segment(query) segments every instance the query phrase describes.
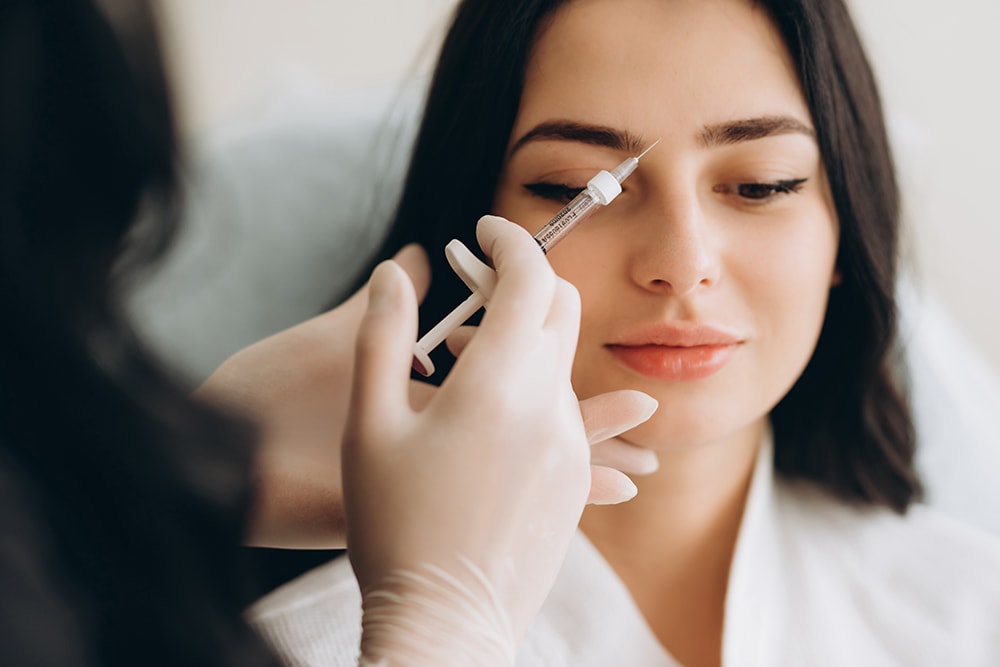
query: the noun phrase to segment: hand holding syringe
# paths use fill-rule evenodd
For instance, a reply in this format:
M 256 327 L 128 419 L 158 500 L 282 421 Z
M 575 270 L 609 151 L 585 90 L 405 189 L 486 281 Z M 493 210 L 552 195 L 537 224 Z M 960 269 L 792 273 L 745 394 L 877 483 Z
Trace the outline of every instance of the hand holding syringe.
M 458 240 L 452 240 L 445 248 L 446 257 L 451 267 L 473 292 L 468 298 L 421 338 L 414 346 L 413 368 L 426 377 L 434 373 L 434 366 L 428 354 L 439 345 L 455 330 L 486 304 L 492 294 L 496 281 L 495 271 L 474 256 L 470 250 Z M 578 224 L 595 212 L 599 207 L 609 205 L 622 191 L 622 182 L 635 171 L 640 159 L 657 144 L 658 140 L 636 156 L 628 158 L 610 172 L 602 170 L 589 181 L 586 188 L 535 234 L 535 238 L 543 252 L 547 253 Z

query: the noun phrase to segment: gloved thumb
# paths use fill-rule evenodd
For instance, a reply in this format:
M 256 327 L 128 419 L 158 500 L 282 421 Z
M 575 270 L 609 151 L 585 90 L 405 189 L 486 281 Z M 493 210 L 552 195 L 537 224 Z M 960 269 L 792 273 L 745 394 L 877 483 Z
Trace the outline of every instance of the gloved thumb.
M 369 281 L 368 304 L 357 334 L 352 414 L 362 425 L 377 426 L 379 422 L 408 409 L 409 381 L 413 347 L 417 330 L 417 304 L 413 286 L 404 270 L 392 260 L 378 264 Z

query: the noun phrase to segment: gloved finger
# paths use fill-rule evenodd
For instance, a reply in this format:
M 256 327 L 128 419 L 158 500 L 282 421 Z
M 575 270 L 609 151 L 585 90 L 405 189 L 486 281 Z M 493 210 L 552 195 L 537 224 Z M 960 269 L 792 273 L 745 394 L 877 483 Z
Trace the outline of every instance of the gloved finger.
M 557 277 L 555 293 L 548 317 L 545 325 L 556 332 L 558 339 L 558 351 L 559 359 L 566 368 L 571 368 L 577 345 L 581 318 L 581 303 L 579 293 L 573 285 L 565 280 Z
M 426 295 L 430 282 L 430 271 L 428 259 L 423 249 L 418 244 L 410 244 L 402 248 L 392 259 L 408 274 L 419 303 Z M 368 302 L 370 280 L 340 305 L 335 310 L 347 319 L 359 320 L 364 313 Z
M 405 246 L 396 253 L 392 259 L 406 272 L 409 277 L 416 295 L 418 303 L 422 303 L 428 291 L 431 277 L 429 263 L 426 252 L 420 245 L 412 243 Z
M 437 391 L 438 387 L 427 382 L 416 380 L 411 380 L 409 384 L 410 393 L 409 394 L 409 401 L 411 409 L 415 412 L 421 411 L 430 403 Z
M 632 499 L 637 493 L 637 489 L 634 483 L 623 473 L 615 469 L 599 466 L 591 465 L 591 488 L 588 497 L 587 504 L 603 505 L 620 503 Z
M 473 326 L 461 326 L 451 333 L 446 340 L 446 344 L 449 350 L 455 357 L 459 356 L 471 340 L 477 331 L 477 327 Z
M 580 408 L 589 443 L 594 444 L 614 437 L 648 420 L 658 407 L 658 402 L 647 394 L 639 391 L 626 389 L 605 393 L 580 401 Z
M 498 280 L 482 323 L 480 333 L 486 338 L 485 347 L 496 350 L 520 350 L 523 336 L 531 336 L 546 323 L 556 289 L 556 276 L 537 244 L 526 230 L 507 220 L 494 216 L 483 216 L 477 226 L 477 238 L 484 252 L 492 261 Z
M 591 464 L 596 465 L 610 467 L 625 473 L 634 474 L 650 474 L 658 469 L 659 461 L 655 452 L 626 442 L 616 438 L 612 438 L 591 445 Z
M 404 270 L 393 261 L 386 261 L 377 266 L 368 284 L 369 294 L 367 309 L 361 321 L 356 343 L 354 385 L 352 395 L 352 418 L 363 428 L 378 427 L 384 420 L 393 418 L 408 408 L 409 383 L 412 349 L 417 329 L 417 305 L 415 295 Z

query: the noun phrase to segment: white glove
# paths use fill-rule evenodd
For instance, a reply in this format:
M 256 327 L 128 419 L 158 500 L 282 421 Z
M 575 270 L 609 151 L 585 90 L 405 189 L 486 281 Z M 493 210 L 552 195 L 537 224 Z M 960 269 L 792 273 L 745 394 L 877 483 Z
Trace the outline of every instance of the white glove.
M 228 358 L 196 393 L 197 397 L 245 414 L 259 424 L 263 433 L 255 473 L 255 499 L 246 541 L 254 545 L 287 548 L 342 548 L 346 545 L 341 483 L 341 441 L 348 413 L 355 356 L 354 343 L 369 298 L 367 285 L 337 308 L 253 344 Z M 603 416 L 603 408 L 592 399 L 581 406 L 591 442 L 596 443 L 592 451 L 592 462 L 630 473 L 649 473 L 657 467 L 655 453 L 618 441 L 597 442 L 612 433 L 603 429 L 603 424 L 618 424 L 618 415 Z M 426 258 L 419 246 L 410 245 L 393 258 L 406 271 L 420 297 L 431 281 Z M 628 496 L 631 483 L 625 476 L 610 477 L 602 470 L 594 470 L 591 501 L 605 503 Z M 427 403 L 437 388 L 421 381 L 409 384 L 411 404 L 417 408 Z M 471 330 L 456 337 L 456 345 L 465 343 L 473 335 Z M 617 456 L 608 460 L 605 451 L 617 451 Z
M 349 554 L 364 597 L 362 660 L 393 665 L 511 665 L 517 644 L 551 588 L 595 479 L 598 499 L 619 500 L 634 493 L 634 487 L 621 494 L 623 474 L 605 467 L 591 475 L 587 429 L 605 439 L 645 421 L 656 407 L 654 400 L 638 392 L 618 392 L 579 404 L 569 383 L 579 324 L 579 297 L 573 287 L 555 276 L 533 238 L 521 228 L 501 219 L 486 217 L 479 223 L 479 242 L 497 270 L 498 280 L 488 312 L 442 385 L 422 410 L 414 411 L 409 400 L 409 372 L 417 319 L 416 299 L 403 271 L 390 261 L 379 266 L 370 283 L 369 305 L 359 330 L 352 406 L 343 445 L 344 496 Z
M 615 504 L 629 500 L 638 492 L 634 484 L 624 473 L 639 474 L 650 474 L 658 469 L 658 459 L 654 451 L 635 446 L 615 437 L 648 419 L 657 407 L 656 401 L 646 394 L 632 390 L 621 390 L 592 397 L 579 402 L 588 441 L 591 445 L 591 489 L 587 500 L 587 504 Z M 447 340 L 448 350 L 458 357 L 475 334 L 477 327 L 465 326 L 456 330 Z

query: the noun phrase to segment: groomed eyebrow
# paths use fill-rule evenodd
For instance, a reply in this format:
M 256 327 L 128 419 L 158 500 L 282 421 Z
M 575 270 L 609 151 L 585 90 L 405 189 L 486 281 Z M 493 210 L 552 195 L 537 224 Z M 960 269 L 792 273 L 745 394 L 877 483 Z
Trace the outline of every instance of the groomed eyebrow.
M 810 127 L 795 118 L 787 116 L 765 116 L 763 117 L 732 121 L 706 126 L 700 134 L 699 138 L 701 143 L 708 148 L 724 146 L 786 134 L 802 134 L 815 139 L 815 131 Z
M 563 120 L 552 120 L 539 124 L 517 140 L 511 149 L 510 156 L 525 145 L 534 141 L 555 140 L 576 142 L 613 149 L 631 154 L 638 154 L 648 143 L 643 138 L 620 129 L 598 125 L 593 125 Z
M 550 120 L 542 123 L 530 130 L 515 142 L 509 155 L 513 154 L 528 143 L 547 140 L 568 141 L 609 148 L 632 155 L 639 153 L 649 144 L 644 138 L 621 129 L 605 126 L 588 124 L 565 120 Z M 731 145 L 786 134 L 801 134 L 815 139 L 815 130 L 791 116 L 764 116 L 756 118 L 728 121 L 704 127 L 698 137 L 701 144 L 707 148 Z

